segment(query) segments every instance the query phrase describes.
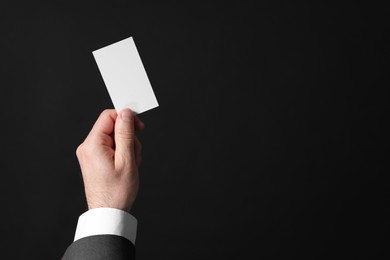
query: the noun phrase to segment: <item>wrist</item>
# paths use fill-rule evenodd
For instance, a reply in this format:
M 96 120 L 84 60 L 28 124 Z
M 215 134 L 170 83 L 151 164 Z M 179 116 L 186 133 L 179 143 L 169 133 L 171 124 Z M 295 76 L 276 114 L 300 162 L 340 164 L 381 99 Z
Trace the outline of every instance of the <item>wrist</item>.
M 89 210 L 100 208 L 111 208 L 121 210 L 130 213 L 132 207 L 135 200 L 129 201 L 116 200 L 107 196 L 101 196 L 104 198 L 96 198 L 96 195 L 94 199 L 92 199 L 87 197 L 87 205 Z

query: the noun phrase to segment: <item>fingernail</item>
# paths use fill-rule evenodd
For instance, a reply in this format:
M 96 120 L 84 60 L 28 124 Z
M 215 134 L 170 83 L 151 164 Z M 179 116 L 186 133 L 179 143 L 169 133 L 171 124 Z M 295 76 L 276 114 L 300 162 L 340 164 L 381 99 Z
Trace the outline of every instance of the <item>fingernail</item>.
M 130 122 L 132 118 L 132 111 L 129 109 L 125 109 L 121 111 L 121 118 L 123 121 Z

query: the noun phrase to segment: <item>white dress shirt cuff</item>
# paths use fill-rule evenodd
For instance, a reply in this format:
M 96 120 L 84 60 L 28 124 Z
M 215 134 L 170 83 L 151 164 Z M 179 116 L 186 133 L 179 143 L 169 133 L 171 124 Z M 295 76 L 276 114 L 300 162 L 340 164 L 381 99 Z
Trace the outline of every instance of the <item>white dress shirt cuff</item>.
M 95 235 L 114 235 L 121 236 L 128 239 L 135 245 L 136 234 L 137 228 L 137 221 L 135 217 L 124 211 L 118 209 L 110 208 L 95 208 L 88 211 L 84 213 L 79 217 L 74 240 L 75 241 L 82 238 Z

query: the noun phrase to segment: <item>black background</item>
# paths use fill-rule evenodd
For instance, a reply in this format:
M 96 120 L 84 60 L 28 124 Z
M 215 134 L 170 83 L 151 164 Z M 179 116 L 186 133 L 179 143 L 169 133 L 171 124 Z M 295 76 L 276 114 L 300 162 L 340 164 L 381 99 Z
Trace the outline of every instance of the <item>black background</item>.
M 34 1 L 0 4 L 1 148 L 1 259 L 59 259 L 73 238 L 78 216 L 86 209 L 83 185 L 75 152 L 76 147 L 83 141 L 102 109 L 113 107 L 91 52 L 132 35 L 161 106 L 140 115 L 147 127 L 139 136 L 144 146 L 140 191 L 133 213 L 139 221 L 137 243 L 137 259 L 268 259 L 308 257 L 315 259 L 327 259 L 336 257 L 373 259 L 380 255 L 388 257 L 389 207 L 389 184 L 384 177 L 387 171 L 387 132 L 384 127 L 388 120 L 389 88 L 389 11 L 384 6 L 348 1 L 305 1 L 197 1 L 193 3 L 184 1 L 55 1 L 39 4 Z

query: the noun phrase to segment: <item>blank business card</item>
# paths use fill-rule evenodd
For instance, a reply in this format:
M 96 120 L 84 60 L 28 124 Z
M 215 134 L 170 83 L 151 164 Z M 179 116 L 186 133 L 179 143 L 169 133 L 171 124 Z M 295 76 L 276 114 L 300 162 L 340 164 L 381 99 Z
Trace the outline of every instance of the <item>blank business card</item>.
M 130 37 L 92 52 L 101 74 L 117 113 L 124 108 L 129 108 L 138 114 L 159 106 L 147 75 L 135 45 L 133 38 Z

